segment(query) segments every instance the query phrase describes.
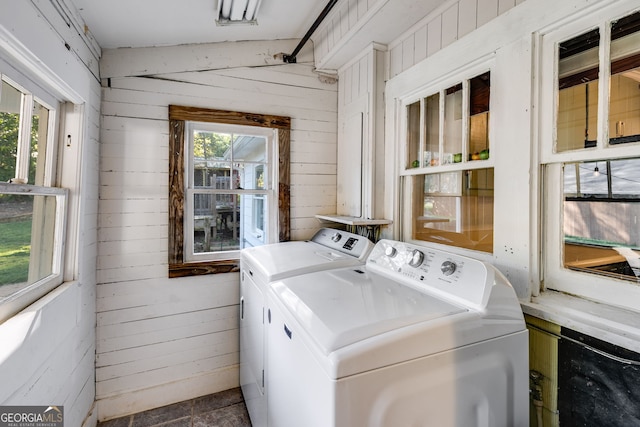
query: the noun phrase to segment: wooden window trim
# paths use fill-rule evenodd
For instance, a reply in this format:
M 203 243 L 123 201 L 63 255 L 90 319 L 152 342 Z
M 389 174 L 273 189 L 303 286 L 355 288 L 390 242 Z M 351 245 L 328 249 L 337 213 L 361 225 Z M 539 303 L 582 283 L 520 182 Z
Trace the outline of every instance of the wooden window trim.
M 239 259 L 231 260 L 185 263 L 183 255 L 184 237 L 184 155 L 185 122 L 191 121 L 217 123 L 278 129 L 278 171 L 279 177 L 278 200 L 278 225 L 279 241 L 288 241 L 290 237 L 290 124 L 291 120 L 289 117 L 248 113 L 183 106 L 169 105 L 169 228 L 168 269 L 170 278 L 209 274 L 224 273 L 239 271 Z

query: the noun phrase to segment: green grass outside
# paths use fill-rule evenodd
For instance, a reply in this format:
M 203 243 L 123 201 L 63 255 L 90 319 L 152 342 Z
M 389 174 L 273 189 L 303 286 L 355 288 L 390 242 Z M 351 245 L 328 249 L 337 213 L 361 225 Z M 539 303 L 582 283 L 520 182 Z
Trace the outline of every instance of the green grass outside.
M 0 285 L 27 282 L 28 276 L 30 253 L 31 227 L 32 222 L 30 216 L 26 219 L 13 222 L 0 222 Z

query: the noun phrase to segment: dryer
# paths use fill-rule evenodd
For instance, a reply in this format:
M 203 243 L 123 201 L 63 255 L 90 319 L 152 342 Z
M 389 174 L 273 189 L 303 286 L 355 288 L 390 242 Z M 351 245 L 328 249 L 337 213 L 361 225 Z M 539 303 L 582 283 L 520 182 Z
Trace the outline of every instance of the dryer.
M 365 265 L 307 274 L 273 282 L 268 295 L 267 332 L 269 342 L 267 361 L 268 425 L 280 427 L 351 427 L 356 426 L 379 427 L 410 426 L 509 427 L 528 426 L 528 334 L 516 294 L 505 277 L 489 264 L 433 248 L 386 240 L 376 244 Z
M 265 381 L 268 374 L 265 370 L 264 356 L 266 346 L 264 326 L 265 320 L 265 292 L 270 282 L 302 274 L 341 267 L 363 265 L 374 246 L 372 242 L 363 236 L 344 231 L 327 228 L 322 228 L 308 241 L 291 241 L 248 248 L 241 250 L 240 267 L 240 384 L 253 427 L 266 426 L 267 415 Z

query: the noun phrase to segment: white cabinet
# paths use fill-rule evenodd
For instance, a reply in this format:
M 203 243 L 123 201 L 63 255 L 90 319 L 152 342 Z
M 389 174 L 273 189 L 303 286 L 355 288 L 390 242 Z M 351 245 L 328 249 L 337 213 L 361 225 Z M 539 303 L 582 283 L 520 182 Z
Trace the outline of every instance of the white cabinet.
M 368 219 L 381 218 L 383 210 L 382 192 L 384 179 L 384 124 L 383 91 L 384 47 L 373 45 L 359 56 L 339 70 L 338 109 L 337 205 L 337 215 Z

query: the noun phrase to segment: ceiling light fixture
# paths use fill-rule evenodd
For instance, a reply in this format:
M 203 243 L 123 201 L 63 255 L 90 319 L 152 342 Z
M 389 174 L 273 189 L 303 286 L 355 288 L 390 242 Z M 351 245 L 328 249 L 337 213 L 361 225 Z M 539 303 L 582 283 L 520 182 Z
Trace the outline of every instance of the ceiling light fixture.
M 238 24 L 253 25 L 257 25 L 257 14 L 262 0 L 218 0 L 216 19 L 217 25 L 233 25 Z
M 596 166 L 595 166 L 593 174 L 595 178 L 596 177 L 600 176 L 599 167 L 598 169 L 597 163 L 596 161 Z

